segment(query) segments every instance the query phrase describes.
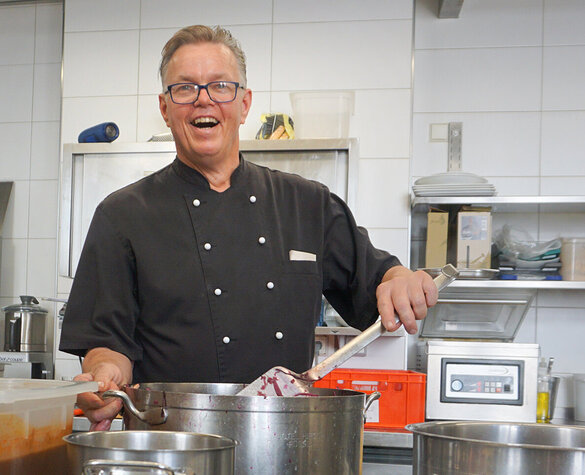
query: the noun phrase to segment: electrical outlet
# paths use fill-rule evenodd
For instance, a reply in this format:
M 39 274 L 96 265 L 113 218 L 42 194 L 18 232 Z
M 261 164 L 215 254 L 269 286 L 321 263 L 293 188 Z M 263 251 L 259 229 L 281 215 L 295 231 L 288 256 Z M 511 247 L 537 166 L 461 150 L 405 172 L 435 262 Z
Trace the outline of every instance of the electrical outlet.
M 449 125 L 446 123 L 435 123 L 429 125 L 429 142 L 447 142 L 448 140 Z

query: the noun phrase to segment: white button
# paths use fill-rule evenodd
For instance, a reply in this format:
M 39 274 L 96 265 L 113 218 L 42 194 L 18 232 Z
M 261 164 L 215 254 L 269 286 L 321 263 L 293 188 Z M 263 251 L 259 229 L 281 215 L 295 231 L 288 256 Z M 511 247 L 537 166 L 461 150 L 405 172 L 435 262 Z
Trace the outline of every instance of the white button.
M 220 296 L 222 294 L 222 290 L 220 288 L 216 288 L 214 291 L 214 293 L 216 296 Z
M 223 343 L 226 344 L 230 343 L 231 340 L 230 340 L 229 336 L 224 336 L 223 339 Z
M 209 251 L 212 247 L 210 243 L 205 243 L 203 247 L 204 247 L 204 249 Z
M 201 203 L 199 199 L 194 199 L 193 201 L 193 205 L 196 207 L 200 206 Z
M 281 340 L 283 337 L 284 336 L 282 332 L 279 331 L 275 333 L 275 335 L 276 339 Z
M 264 243 L 265 245 L 266 239 L 266 238 L 262 236 L 258 239 L 259 244 L 263 245 Z
M 253 195 L 252 194 L 249 198 L 249 199 L 251 203 L 255 203 L 256 201 L 256 197 Z
M 273 282 L 268 282 L 266 285 L 269 290 L 270 288 L 270 290 L 274 288 L 274 286 L 275 286 Z

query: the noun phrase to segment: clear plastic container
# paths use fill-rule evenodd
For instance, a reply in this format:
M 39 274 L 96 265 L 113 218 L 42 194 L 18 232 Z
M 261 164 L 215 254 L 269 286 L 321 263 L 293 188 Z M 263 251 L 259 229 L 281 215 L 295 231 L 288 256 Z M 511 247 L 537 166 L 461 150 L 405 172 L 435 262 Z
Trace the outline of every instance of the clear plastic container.
M 562 265 L 560 272 L 564 280 L 573 281 L 585 281 L 585 238 L 562 238 L 561 243 L 561 252 L 560 257 Z
M 295 137 L 300 139 L 307 138 L 348 138 L 350 117 L 354 112 L 354 104 L 355 96 L 354 91 L 315 91 L 313 92 L 294 92 L 290 93 L 293 114 Z
M 72 432 L 74 404 L 78 393 L 93 391 L 97 391 L 97 382 L 76 382 L 34 379 L 16 379 L 0 378 L 0 474 L 8 473 L 12 475 L 47 474 L 63 474 L 67 472 L 66 445 L 62 438 Z

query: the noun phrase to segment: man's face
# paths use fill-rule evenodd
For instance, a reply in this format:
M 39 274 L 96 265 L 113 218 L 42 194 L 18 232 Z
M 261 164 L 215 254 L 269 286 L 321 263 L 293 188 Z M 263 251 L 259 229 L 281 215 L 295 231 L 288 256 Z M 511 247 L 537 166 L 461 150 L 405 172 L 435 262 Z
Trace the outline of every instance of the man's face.
M 245 122 L 251 103 L 251 90 L 238 89 L 237 98 L 231 103 L 216 103 L 210 100 L 206 90 L 201 90 L 198 100 L 193 104 L 173 104 L 169 93 L 159 95 L 159 104 L 161 113 L 166 123 L 172 130 L 179 158 L 197 166 L 209 166 L 222 160 L 237 160 L 239 145 L 239 126 Z M 169 62 L 164 84 L 165 90 L 168 85 L 180 82 L 191 82 L 201 85 L 220 80 L 241 82 L 237 62 L 232 52 L 225 45 L 208 43 L 182 45 L 174 54 Z

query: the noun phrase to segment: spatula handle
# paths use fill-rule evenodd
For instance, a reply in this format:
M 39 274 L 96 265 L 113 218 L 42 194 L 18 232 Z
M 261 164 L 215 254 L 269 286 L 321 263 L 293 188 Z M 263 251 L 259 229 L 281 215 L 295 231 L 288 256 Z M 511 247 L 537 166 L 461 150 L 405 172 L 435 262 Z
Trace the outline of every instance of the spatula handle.
M 386 332 L 386 330 L 381 321 L 377 321 L 341 348 L 317 365 L 304 373 L 302 375 L 304 380 L 313 381 L 319 380 L 330 372 L 338 367 L 373 341 Z M 457 269 L 449 263 L 441 269 L 441 274 L 433 279 L 439 291 L 441 290 L 454 280 L 458 274 Z

